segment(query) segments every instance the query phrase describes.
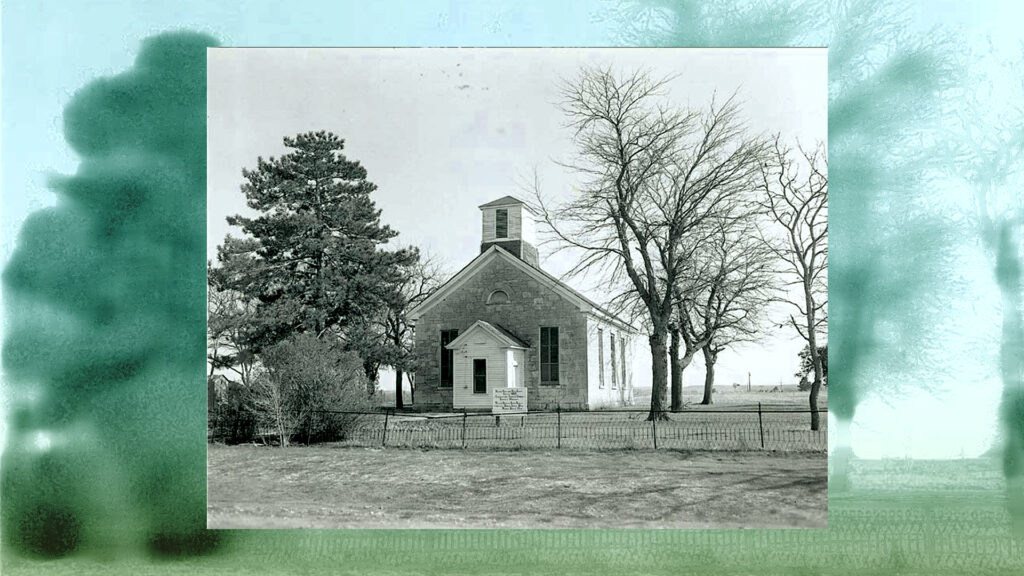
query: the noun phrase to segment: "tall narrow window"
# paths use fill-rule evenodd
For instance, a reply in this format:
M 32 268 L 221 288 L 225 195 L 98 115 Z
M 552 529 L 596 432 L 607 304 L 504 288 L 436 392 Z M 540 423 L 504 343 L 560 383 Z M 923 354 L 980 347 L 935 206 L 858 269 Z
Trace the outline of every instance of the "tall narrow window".
M 558 327 L 541 327 L 540 336 L 540 356 L 541 384 L 557 385 L 559 382 L 559 356 Z
M 456 339 L 458 335 L 458 330 L 442 330 L 440 335 L 441 349 L 440 376 L 439 387 L 452 387 L 453 383 L 453 351 L 446 348 L 449 343 Z
M 486 379 L 486 359 L 473 359 L 473 390 L 474 394 L 486 394 L 487 390 Z
M 626 346 L 625 341 L 620 337 L 620 358 L 621 360 L 620 364 L 622 388 L 625 389 L 627 388 L 627 381 L 626 358 Z
M 496 209 L 495 229 L 495 237 L 499 239 L 506 238 L 508 237 L 508 213 L 507 209 Z
M 611 369 L 611 386 L 613 389 L 617 388 L 617 373 L 616 350 L 616 338 L 614 334 L 609 337 L 610 343 Z
M 604 389 L 605 385 L 604 353 L 604 345 L 603 347 L 604 340 L 603 329 L 598 328 L 598 353 L 599 375 L 599 387 Z

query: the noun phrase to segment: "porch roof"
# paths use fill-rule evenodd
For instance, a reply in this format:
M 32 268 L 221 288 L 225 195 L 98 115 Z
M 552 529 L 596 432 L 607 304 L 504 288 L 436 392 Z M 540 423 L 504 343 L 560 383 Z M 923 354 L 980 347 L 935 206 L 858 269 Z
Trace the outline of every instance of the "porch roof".
M 455 349 L 466 343 L 468 339 L 480 333 L 486 334 L 491 340 L 496 342 L 503 347 L 525 349 L 529 348 L 528 344 L 503 327 L 482 320 L 478 320 L 445 347 L 449 349 Z

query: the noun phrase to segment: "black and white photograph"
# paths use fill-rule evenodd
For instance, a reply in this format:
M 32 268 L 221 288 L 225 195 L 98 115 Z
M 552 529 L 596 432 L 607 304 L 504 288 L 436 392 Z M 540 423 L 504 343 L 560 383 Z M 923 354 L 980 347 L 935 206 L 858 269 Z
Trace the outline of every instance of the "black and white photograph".
M 210 48 L 207 55 L 208 459 L 208 528 L 390 529 L 401 528 L 825 528 L 827 524 L 828 412 L 827 49 L 544 48 Z

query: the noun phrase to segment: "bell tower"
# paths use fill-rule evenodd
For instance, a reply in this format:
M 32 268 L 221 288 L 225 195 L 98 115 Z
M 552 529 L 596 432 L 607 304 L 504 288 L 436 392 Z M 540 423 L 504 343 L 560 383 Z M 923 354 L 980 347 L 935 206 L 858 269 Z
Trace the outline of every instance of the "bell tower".
M 533 266 L 539 268 L 538 250 L 535 246 L 535 213 L 522 201 L 511 196 L 506 196 L 479 206 L 482 213 L 482 230 L 481 253 L 486 251 L 492 246 L 497 245 Z

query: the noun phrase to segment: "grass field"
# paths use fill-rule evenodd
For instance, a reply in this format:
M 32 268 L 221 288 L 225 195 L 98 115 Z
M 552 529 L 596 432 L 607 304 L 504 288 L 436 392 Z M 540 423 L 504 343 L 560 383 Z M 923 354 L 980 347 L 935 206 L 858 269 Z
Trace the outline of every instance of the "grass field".
M 756 409 L 759 403 L 766 407 L 787 407 L 796 410 L 809 410 L 809 392 L 799 391 L 797 385 L 752 386 L 749 391 L 746 385 L 735 386 L 731 385 L 726 386 L 716 385 L 711 405 L 700 405 L 703 394 L 703 387 L 683 387 L 683 399 L 689 410 L 741 409 Z M 634 393 L 634 407 L 648 408 L 651 400 L 651 388 L 637 388 Z M 819 394 L 818 409 L 827 410 L 828 388 L 823 386 Z
M 208 450 L 208 523 L 211 528 L 756 528 L 825 528 L 827 512 L 827 464 L 824 454 L 781 455 L 768 453 L 690 453 L 674 451 L 538 451 L 414 450 L 347 448 L 324 446 L 281 448 L 213 445 Z
M 679 573 L 785 575 L 1015 575 L 1024 573 L 1024 537 L 1013 533 L 1006 508 L 1006 488 L 997 458 L 950 460 L 852 461 L 851 490 L 829 495 L 828 530 L 736 531 L 708 530 L 597 531 L 507 530 L 222 531 L 224 545 L 211 555 L 170 561 L 137 555 L 110 556 L 81 555 L 55 560 L 39 560 L 4 554 L 2 574 L 107 575 L 340 574 L 350 575 L 479 574 L 558 574 L 562 576 L 590 576 L 628 574 L 670 575 Z M 251 484 L 236 500 L 252 499 L 263 502 Z M 211 447 L 211 454 L 235 448 Z M 256 479 L 259 469 L 254 464 L 249 475 Z

